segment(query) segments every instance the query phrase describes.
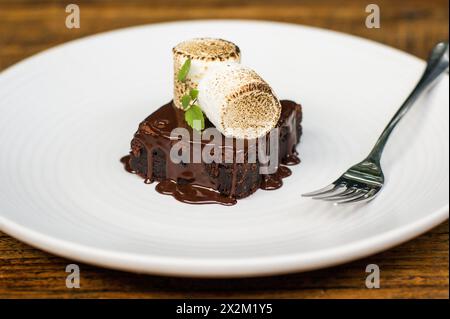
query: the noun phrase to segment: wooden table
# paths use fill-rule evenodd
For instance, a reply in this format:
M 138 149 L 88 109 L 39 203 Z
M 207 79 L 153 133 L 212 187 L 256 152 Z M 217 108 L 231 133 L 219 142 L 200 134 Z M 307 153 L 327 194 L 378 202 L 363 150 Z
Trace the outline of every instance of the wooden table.
M 45 298 L 49 297 L 128 298 L 132 297 L 155 298 L 213 297 L 256 298 L 264 297 L 275 298 L 449 298 L 449 224 L 446 222 L 430 232 L 410 242 L 375 256 L 337 267 L 307 273 L 256 279 L 214 280 L 184 279 L 130 274 L 81 265 L 81 289 L 68 290 L 65 286 L 65 266 L 72 261 L 56 257 L 30 247 L 0 232 L 0 298 Z M 94 33 L 134 25 L 184 19 L 229 18 L 262 19 L 298 23 L 337 30 L 372 39 L 401 49 L 423 58 L 436 41 L 448 39 L 448 0 L 380 0 L 374 1 L 381 7 L 381 29 L 366 29 L 364 22 L 366 17 L 365 8 L 371 1 L 361 0 L 306 0 L 302 1 L 286 0 L 192 0 L 118 1 L 83 0 L 73 1 L 81 7 L 81 28 L 69 30 L 65 26 L 65 5 L 71 2 L 44 0 L 0 0 L 0 71 L 31 55 L 58 44 Z M 372 263 L 377 264 L 381 267 L 381 289 L 365 289 L 365 266 Z

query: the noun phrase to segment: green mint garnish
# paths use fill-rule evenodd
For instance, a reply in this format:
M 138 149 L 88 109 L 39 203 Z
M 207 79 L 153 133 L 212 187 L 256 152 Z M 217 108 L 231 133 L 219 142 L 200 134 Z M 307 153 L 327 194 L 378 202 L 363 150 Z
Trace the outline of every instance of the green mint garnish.
M 197 100 L 199 93 L 198 89 L 190 88 L 189 93 L 181 97 L 180 101 L 182 106 L 185 111 L 185 120 L 194 130 L 200 131 L 205 128 L 205 118 L 203 113 L 200 107 L 195 104 Z M 178 73 L 177 78 L 180 82 L 185 82 L 191 66 L 191 60 L 187 59 L 181 68 Z
M 190 96 L 192 100 L 196 100 L 198 96 L 199 92 L 197 89 L 191 89 L 189 93 Z
M 181 103 L 182 105 L 185 110 L 189 107 L 191 100 L 191 96 L 189 95 L 184 95 L 181 99 Z
M 184 63 L 180 70 L 178 74 L 178 80 L 182 82 L 184 82 L 185 81 L 190 69 L 191 64 L 191 60 L 189 59 L 187 59 Z
M 185 113 L 185 119 L 188 124 L 194 129 L 198 131 L 200 131 L 204 129 L 205 125 L 205 121 L 203 113 L 200 107 L 196 105 L 192 105 Z

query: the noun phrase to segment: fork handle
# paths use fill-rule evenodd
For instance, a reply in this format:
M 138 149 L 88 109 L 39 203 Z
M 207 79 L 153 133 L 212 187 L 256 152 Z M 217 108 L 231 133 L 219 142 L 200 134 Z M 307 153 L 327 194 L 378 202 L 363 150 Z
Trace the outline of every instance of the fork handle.
M 379 165 L 384 148 L 392 132 L 398 123 L 411 108 L 412 106 L 420 96 L 436 83 L 438 78 L 448 70 L 449 66 L 449 46 L 448 42 L 440 42 L 433 49 L 428 60 L 427 66 L 425 71 L 415 88 L 400 108 L 396 113 L 382 133 L 367 159 L 368 160 Z

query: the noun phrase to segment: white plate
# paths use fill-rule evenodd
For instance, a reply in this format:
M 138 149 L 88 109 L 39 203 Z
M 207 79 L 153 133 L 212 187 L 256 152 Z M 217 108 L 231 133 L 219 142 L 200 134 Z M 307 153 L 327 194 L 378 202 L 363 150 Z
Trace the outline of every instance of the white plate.
M 366 155 L 387 122 L 414 86 L 424 68 L 424 62 L 409 55 L 379 44 L 339 33 L 286 24 L 240 21 L 204 21 L 160 24 L 110 32 L 65 44 L 31 58 L 0 74 L 0 230 L 36 247 L 73 260 L 134 272 L 194 276 L 250 276 L 303 271 L 342 263 L 381 251 L 417 236 L 448 218 L 449 186 L 449 84 L 447 75 L 431 93 L 418 103 L 399 126 L 387 147 L 383 162 L 388 183 L 381 195 L 370 204 L 341 207 L 300 197 L 301 193 L 314 190 L 330 182 L 348 167 Z M 276 191 L 260 191 L 230 207 L 215 205 L 187 205 L 159 193 L 136 177 L 124 171 L 118 159 L 128 152 L 130 141 L 140 121 L 158 107 L 171 99 L 172 85 L 171 48 L 179 41 L 197 36 L 213 36 L 232 40 L 241 47 L 244 63 L 256 69 L 274 88 L 280 97 L 296 100 L 304 105 L 304 137 L 299 149 L 303 163 L 293 168 L 293 175 L 285 180 L 284 187 Z

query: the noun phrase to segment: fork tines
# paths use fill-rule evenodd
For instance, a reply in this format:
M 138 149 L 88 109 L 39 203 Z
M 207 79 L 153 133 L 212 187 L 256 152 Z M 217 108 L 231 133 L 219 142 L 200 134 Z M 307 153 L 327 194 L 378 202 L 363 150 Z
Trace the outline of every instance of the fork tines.
M 377 193 L 375 189 L 362 188 L 355 186 L 350 186 L 344 183 L 339 184 L 332 184 L 316 191 L 301 195 L 307 197 L 312 197 L 312 199 L 328 201 L 334 202 L 335 205 L 350 203 L 361 202 L 365 202 L 373 199 L 374 195 Z

